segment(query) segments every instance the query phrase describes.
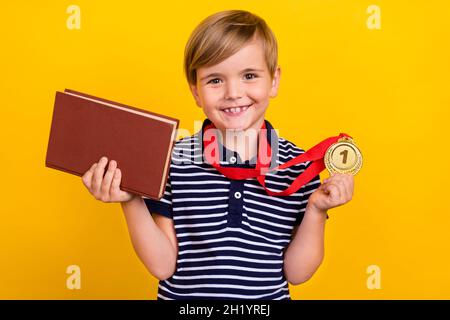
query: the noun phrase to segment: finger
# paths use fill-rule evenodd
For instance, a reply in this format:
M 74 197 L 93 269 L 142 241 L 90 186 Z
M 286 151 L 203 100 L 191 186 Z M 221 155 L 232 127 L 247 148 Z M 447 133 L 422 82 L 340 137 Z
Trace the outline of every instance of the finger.
M 334 181 L 336 178 L 336 174 L 332 173 L 330 173 L 330 176 L 328 178 L 324 179 L 323 183 L 326 183 Z
M 354 177 L 353 175 L 349 175 L 346 180 L 346 184 L 345 185 L 346 187 L 347 201 L 349 201 L 352 199 L 354 190 Z
M 329 196 L 328 197 L 329 199 L 333 204 L 338 202 L 341 196 L 339 187 L 334 183 L 329 182 L 324 188 L 325 192 L 328 193 Z
M 102 196 L 104 196 L 109 197 L 112 179 L 117 165 L 116 161 L 112 160 L 109 163 L 108 167 L 103 179 L 101 188 L 101 192 Z
M 116 194 L 118 194 L 121 190 L 120 191 L 121 174 L 121 170 L 118 168 L 116 168 L 114 174 L 111 185 L 110 193 L 111 195 Z
M 349 175 L 350 174 L 334 173 L 331 175 L 323 181 L 325 183 L 330 182 L 343 181 L 347 179 Z
M 329 178 L 328 182 L 342 183 L 349 180 L 352 176 L 351 174 L 344 174 L 338 173 Z
M 335 186 L 328 184 L 326 185 L 324 185 L 323 192 L 326 196 L 324 197 L 323 198 L 324 205 L 328 208 L 332 208 L 335 207 L 335 202 L 334 198 L 336 193 Z
M 341 182 L 343 190 L 342 195 L 343 193 L 344 199 L 344 203 L 346 203 L 352 199 L 354 187 L 354 176 L 351 174 L 346 174 L 343 178 Z
M 344 179 L 348 175 L 346 174 L 339 173 L 335 173 L 329 177 L 329 180 L 332 181 L 340 181 Z
M 340 176 L 336 177 L 336 183 L 339 187 L 341 191 L 341 194 L 346 202 L 350 200 L 352 191 L 352 185 L 353 175 L 349 174 L 341 174 Z
M 98 164 L 95 169 L 94 172 L 92 180 L 92 193 L 96 196 L 100 196 L 101 188 L 105 167 L 108 162 L 108 161 L 107 157 L 103 157 L 99 160 Z
M 354 178 L 352 174 L 350 174 L 334 173 L 327 181 L 327 183 L 331 183 L 336 185 L 338 187 L 340 196 L 338 200 L 334 199 L 338 205 L 343 204 L 351 200 L 353 192 L 353 182 Z
M 348 183 L 345 178 L 341 180 L 336 182 L 337 187 L 338 186 L 340 194 L 340 198 L 339 200 L 340 204 L 342 204 L 348 201 L 349 194 L 348 191 Z
M 355 178 L 354 180 L 354 175 L 349 175 L 348 179 L 349 183 L 349 184 L 352 190 L 354 187 L 354 182 Z
M 82 180 L 84 184 L 87 188 L 90 191 L 92 182 L 91 184 L 92 177 L 94 170 L 97 165 L 97 163 L 94 163 L 90 168 L 89 170 L 85 172 L 86 173 L 82 176 Z

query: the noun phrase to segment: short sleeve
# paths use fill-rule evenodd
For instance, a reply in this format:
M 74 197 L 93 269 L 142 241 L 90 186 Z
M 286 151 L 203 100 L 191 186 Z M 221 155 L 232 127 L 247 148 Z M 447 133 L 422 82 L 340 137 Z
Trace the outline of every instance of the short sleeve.
M 301 199 L 301 202 L 300 213 L 295 222 L 295 226 L 301 225 L 300 224 L 303 219 L 306 208 L 309 198 L 314 191 L 321 185 L 320 175 L 317 175 L 300 189 L 299 192 L 303 195 Z M 329 218 L 327 213 L 327 219 Z
M 150 213 L 154 213 L 162 215 L 169 218 L 172 218 L 172 195 L 171 184 L 170 173 L 169 173 L 166 184 L 164 193 L 161 199 L 157 200 L 152 199 L 148 198 L 143 198 L 146 205 Z

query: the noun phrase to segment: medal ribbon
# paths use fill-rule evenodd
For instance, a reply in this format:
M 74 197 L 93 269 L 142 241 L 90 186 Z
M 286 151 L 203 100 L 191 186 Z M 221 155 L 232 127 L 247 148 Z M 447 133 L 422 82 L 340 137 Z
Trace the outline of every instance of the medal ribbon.
M 287 196 L 297 191 L 321 172 L 325 168 L 324 159 L 324 155 L 329 147 L 343 137 L 352 138 L 347 134 L 343 133 L 326 139 L 319 143 L 302 154 L 274 168 L 270 169 L 270 163 L 272 151 L 267 139 L 261 132 L 266 132 L 265 120 L 259 132 L 258 154 L 256 168 L 244 168 L 222 167 L 219 162 L 219 154 L 216 130 L 213 122 L 205 127 L 203 140 L 204 154 L 207 161 L 222 174 L 227 177 L 234 180 L 243 180 L 256 177 L 259 182 L 270 196 Z M 265 178 L 267 173 L 291 167 L 297 164 L 308 161 L 312 162 L 292 183 L 291 185 L 284 190 L 279 192 L 275 192 L 268 189 L 265 184 Z M 265 154 L 261 150 L 268 150 Z

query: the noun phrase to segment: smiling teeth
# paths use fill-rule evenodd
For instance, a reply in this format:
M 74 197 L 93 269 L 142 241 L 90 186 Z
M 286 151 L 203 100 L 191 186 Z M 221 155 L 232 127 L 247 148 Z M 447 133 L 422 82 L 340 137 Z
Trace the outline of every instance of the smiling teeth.
M 245 107 L 232 108 L 224 109 L 225 112 L 230 113 L 239 113 L 239 112 L 247 110 L 249 106 L 245 106 Z

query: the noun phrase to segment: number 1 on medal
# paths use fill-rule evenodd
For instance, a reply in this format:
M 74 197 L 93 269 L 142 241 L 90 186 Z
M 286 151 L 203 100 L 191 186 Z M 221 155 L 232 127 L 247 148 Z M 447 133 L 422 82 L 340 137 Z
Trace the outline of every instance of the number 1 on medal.
M 345 150 L 341 152 L 340 155 L 343 155 L 343 164 L 346 164 L 347 160 L 348 150 Z

